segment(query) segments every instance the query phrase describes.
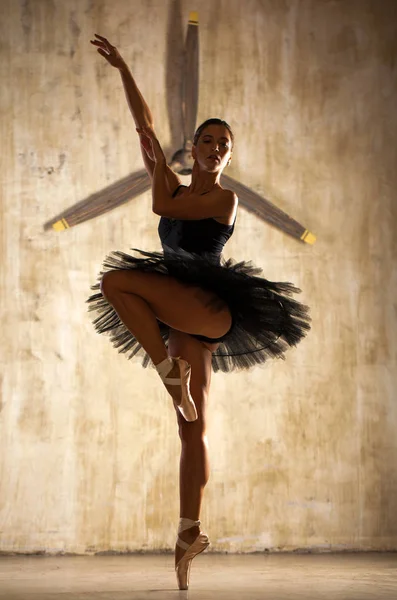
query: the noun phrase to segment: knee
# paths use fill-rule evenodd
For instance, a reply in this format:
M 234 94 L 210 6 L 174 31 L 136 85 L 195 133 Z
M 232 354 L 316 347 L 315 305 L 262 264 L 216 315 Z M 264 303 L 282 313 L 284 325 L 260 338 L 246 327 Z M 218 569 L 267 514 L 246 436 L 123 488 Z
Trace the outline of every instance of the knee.
M 205 443 L 206 437 L 204 422 L 200 416 L 196 421 L 192 422 L 186 422 L 183 418 L 179 419 L 179 436 L 181 440 L 182 444 L 187 444 L 193 446 L 198 446 Z
M 116 291 L 117 293 L 117 279 L 118 271 L 110 271 L 105 273 L 104 273 L 101 279 L 100 284 L 100 289 L 102 293 L 105 298 L 109 298 L 113 296 Z

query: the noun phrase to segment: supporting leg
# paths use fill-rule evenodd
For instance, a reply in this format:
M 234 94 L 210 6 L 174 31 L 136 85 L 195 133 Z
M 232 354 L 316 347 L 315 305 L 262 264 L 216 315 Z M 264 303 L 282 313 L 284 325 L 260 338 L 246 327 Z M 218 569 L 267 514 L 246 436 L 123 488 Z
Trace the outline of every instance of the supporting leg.
M 181 440 L 180 477 L 180 517 L 191 519 L 195 521 L 199 519 L 204 490 L 209 478 L 210 472 L 207 437 L 204 432 L 203 421 L 200 417 L 195 423 L 187 423 L 179 420 L 179 433 Z M 191 545 L 200 533 L 200 527 L 194 526 L 189 529 L 182 532 L 180 536 L 182 540 Z M 175 551 L 175 566 L 184 554 L 185 550 L 177 545 Z M 196 405 L 203 406 L 203 403 L 198 402 L 197 395 L 193 395 Z
M 198 411 L 198 420 L 192 423 L 187 423 L 177 414 L 181 443 L 180 474 L 180 517 L 190 519 L 194 521 L 199 520 L 202 501 L 205 487 L 208 481 L 210 473 L 208 445 L 206 431 L 206 408 L 209 395 L 212 370 L 212 353 L 217 347 L 209 349 L 200 341 L 182 332 L 170 329 L 169 348 L 174 355 L 180 355 L 192 365 L 192 375 L 190 385 L 191 393 Z M 188 530 L 183 531 L 179 536 L 182 540 L 190 545 L 196 540 L 200 532 L 199 527 L 193 527 Z M 176 544 L 175 551 L 175 565 L 177 565 L 185 554 L 185 550 Z
M 210 472 L 207 436 L 202 433 L 199 420 L 193 423 L 188 423 L 180 428 L 181 446 L 180 469 L 180 516 L 195 520 L 199 519 L 200 512 L 204 488 L 208 481 Z

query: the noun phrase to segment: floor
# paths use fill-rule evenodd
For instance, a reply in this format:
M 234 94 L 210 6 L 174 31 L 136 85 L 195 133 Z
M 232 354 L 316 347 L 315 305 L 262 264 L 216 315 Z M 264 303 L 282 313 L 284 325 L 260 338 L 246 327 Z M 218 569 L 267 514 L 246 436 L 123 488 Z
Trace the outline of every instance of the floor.
M 173 569 L 173 557 L 169 555 L 62 556 L 58 557 L 28 556 L 0 556 L 0 598 L 6 600 L 143 600 L 149 599 L 230 600 L 368 600 L 397 600 L 397 553 L 312 554 L 235 555 L 206 554 L 195 558 L 190 578 L 189 592 L 177 591 Z

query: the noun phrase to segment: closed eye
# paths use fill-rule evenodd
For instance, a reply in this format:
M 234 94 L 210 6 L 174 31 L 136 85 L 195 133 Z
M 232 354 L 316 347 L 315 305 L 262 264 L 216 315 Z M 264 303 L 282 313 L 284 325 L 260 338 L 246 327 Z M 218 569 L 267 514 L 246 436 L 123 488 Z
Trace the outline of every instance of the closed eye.
M 224 142 L 221 142 L 221 145 L 225 146 L 223 147 L 228 147 L 228 144 Z M 203 140 L 204 143 L 209 143 L 212 141 L 210 140 Z

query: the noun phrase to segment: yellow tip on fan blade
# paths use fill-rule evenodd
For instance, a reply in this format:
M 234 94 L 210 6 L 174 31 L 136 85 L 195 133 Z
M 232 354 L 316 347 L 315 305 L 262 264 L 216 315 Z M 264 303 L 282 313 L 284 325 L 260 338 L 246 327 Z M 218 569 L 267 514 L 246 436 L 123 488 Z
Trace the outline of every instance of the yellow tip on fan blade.
M 198 12 L 196 11 L 191 11 L 189 14 L 189 24 L 198 24 Z
M 306 231 L 302 234 L 301 239 L 306 243 L 311 244 L 311 245 L 315 243 L 316 239 L 316 236 L 307 230 L 304 230 Z
M 61 219 L 52 225 L 53 229 L 56 231 L 62 231 L 70 227 L 65 219 Z

